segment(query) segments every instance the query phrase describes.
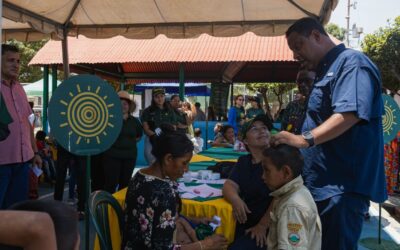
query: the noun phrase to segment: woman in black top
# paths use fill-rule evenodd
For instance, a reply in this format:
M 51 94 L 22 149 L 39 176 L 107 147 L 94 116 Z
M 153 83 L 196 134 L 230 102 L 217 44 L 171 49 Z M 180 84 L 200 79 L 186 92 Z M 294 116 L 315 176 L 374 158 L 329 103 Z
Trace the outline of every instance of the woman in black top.
M 136 106 L 133 100 L 131 100 L 129 93 L 125 91 L 120 91 L 118 94 L 121 101 L 123 117 L 123 124 L 119 136 L 113 145 L 104 154 L 103 162 L 104 166 L 104 189 L 112 194 L 116 191 L 117 185 L 119 190 L 125 188 L 128 184 L 133 172 L 136 163 L 137 153 L 137 143 L 140 139 L 143 133 L 143 129 L 139 120 L 130 114 L 135 110 Z
M 237 221 L 235 235 L 235 239 L 229 249 L 241 250 L 242 249 L 251 250 L 266 249 L 267 232 L 269 221 L 269 213 L 268 209 L 271 203 L 272 199 L 269 195 L 270 191 L 264 183 L 262 179 L 263 169 L 261 164 L 262 158 L 262 152 L 265 147 L 269 145 L 270 134 L 269 132 L 272 128 L 272 123 L 265 115 L 261 115 L 243 124 L 242 130 L 243 142 L 250 154 L 239 157 L 238 161 L 224 185 L 223 190 L 224 198 L 232 204 L 233 214 Z

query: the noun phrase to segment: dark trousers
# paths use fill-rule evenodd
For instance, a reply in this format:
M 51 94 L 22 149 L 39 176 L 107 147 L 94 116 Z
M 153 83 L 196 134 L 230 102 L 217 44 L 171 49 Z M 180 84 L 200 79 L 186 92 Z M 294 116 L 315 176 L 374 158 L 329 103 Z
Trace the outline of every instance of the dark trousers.
M 236 224 L 235 237 L 234 242 L 227 248 L 230 250 L 264 250 L 268 248 L 266 247 L 258 247 L 257 244 L 256 239 L 252 239 L 250 234 L 245 234 L 245 230 L 249 229 L 247 228 L 246 228 L 238 223 Z
M 102 163 L 104 155 L 103 154 L 99 154 L 91 157 L 91 190 L 92 192 L 98 190 L 104 190 L 104 176 L 103 163 Z
M 62 201 L 63 199 L 63 195 L 64 191 L 65 181 L 67 170 L 69 167 L 70 169 L 74 168 L 73 172 L 74 171 L 76 172 L 78 161 L 78 157 L 65 150 L 65 149 L 60 146 L 57 149 L 57 153 L 56 174 L 56 181 L 54 193 L 54 199 Z
M 120 159 L 108 156 L 104 156 L 103 161 L 105 180 L 105 185 L 104 189 L 110 193 L 114 193 L 118 185 L 118 191 L 128 186 L 130 180 L 136 163 L 136 158 L 132 159 Z
M 322 228 L 322 250 L 354 250 L 358 248 L 358 241 L 360 237 L 362 229 L 364 217 L 364 214 L 369 205 L 369 200 L 364 196 L 352 193 L 346 193 L 337 195 L 325 200 L 316 202 L 321 220 Z
M 23 201 L 28 199 L 29 187 L 29 162 L 21 163 L 0 165 L 0 209 L 5 209 L 14 204 L 18 202 Z

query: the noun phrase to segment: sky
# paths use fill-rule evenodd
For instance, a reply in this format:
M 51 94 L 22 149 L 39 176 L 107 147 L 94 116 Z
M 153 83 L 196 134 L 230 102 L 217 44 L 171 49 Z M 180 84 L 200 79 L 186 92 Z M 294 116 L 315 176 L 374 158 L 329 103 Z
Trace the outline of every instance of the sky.
M 400 0 L 350 0 L 351 3 L 357 2 L 356 5 L 356 9 L 350 8 L 350 30 L 355 22 L 358 27 L 362 27 L 364 31 L 364 34 L 372 33 L 377 30 L 381 27 L 387 26 L 387 19 L 391 19 L 393 21 L 395 17 L 400 16 Z M 336 24 L 340 27 L 346 28 L 346 21 L 348 0 L 340 0 L 335 10 L 332 12 L 330 22 Z

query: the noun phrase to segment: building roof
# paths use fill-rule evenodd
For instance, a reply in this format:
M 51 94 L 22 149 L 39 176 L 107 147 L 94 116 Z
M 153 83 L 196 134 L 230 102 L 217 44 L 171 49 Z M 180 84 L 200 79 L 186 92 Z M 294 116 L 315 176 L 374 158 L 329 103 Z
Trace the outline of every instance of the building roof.
M 129 83 L 158 82 L 178 82 L 180 69 L 182 64 L 185 72 L 185 81 L 202 82 L 294 82 L 298 68 L 298 63 L 293 59 L 293 55 L 287 44 L 285 36 L 261 37 L 249 32 L 241 36 L 235 37 L 214 37 L 204 34 L 195 39 L 171 39 L 161 35 L 153 39 L 130 39 L 120 36 L 107 39 L 90 39 L 83 36 L 68 39 L 69 60 L 72 71 L 79 73 L 93 73 L 98 74 L 105 78 L 116 80 L 123 80 Z M 61 41 L 51 41 L 47 42 L 31 61 L 29 65 L 39 65 L 62 64 Z
M 288 47 L 284 36 L 266 37 L 257 36 L 253 33 L 249 32 L 241 36 L 228 38 L 214 37 L 204 34 L 195 39 L 170 39 L 162 35 L 160 35 L 154 39 L 129 39 L 119 36 L 107 39 L 90 39 L 83 36 L 68 39 L 69 55 L 69 60 L 70 64 L 75 64 L 84 63 L 88 64 L 107 63 L 156 63 L 175 62 L 179 63 L 190 62 L 234 62 L 293 61 L 292 53 Z M 36 55 L 29 64 L 33 65 L 56 64 L 62 64 L 61 42 L 52 40 L 47 43 Z

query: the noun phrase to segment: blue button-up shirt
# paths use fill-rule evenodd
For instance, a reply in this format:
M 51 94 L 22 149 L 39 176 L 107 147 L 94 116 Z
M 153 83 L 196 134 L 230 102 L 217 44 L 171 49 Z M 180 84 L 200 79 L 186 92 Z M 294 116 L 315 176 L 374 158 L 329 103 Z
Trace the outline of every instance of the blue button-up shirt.
M 384 169 L 383 136 L 382 124 L 383 104 L 381 94 L 381 82 L 378 69 L 363 53 L 347 48 L 342 44 L 330 50 L 317 67 L 317 74 L 313 89 L 310 96 L 305 120 L 301 131 L 309 131 L 319 126 L 335 113 L 353 112 L 361 120 L 355 125 L 338 137 L 329 141 L 316 146 L 301 150 L 305 160 L 303 175 L 306 184 L 317 202 L 342 193 L 356 193 L 362 195 L 375 202 L 382 202 L 387 199 Z

